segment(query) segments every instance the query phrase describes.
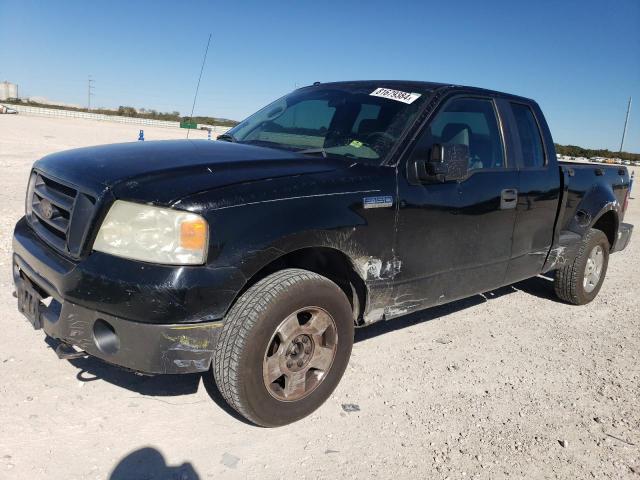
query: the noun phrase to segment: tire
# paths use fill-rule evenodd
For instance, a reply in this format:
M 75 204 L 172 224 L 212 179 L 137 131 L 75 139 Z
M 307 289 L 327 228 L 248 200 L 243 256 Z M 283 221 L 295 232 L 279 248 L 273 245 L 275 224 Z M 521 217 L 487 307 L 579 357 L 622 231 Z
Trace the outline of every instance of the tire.
M 246 291 L 227 314 L 214 354 L 213 372 L 216 383 L 223 397 L 234 410 L 254 424 L 266 427 L 280 426 L 299 420 L 316 410 L 331 394 L 339 382 L 347 366 L 353 345 L 354 327 L 352 308 L 345 294 L 336 284 L 324 277 L 309 271 L 297 269 L 287 269 L 275 273 L 261 280 Z
M 556 294 L 560 299 L 575 305 L 583 305 L 592 301 L 597 295 L 604 281 L 608 265 L 610 245 L 606 236 L 602 231 L 595 229 L 590 229 L 583 239 L 575 259 L 556 271 L 555 281 L 554 285 Z M 588 274 L 593 271 L 591 265 L 595 264 L 589 258 L 594 255 L 596 266 L 601 262 L 596 282 L 593 277 Z M 599 251 L 602 257 L 597 256 Z

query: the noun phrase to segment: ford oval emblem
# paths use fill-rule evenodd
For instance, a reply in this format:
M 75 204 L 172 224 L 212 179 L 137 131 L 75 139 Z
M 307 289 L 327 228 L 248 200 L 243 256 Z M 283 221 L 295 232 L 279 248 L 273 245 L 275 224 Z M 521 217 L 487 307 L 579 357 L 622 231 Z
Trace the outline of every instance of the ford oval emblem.
M 52 204 L 47 200 L 46 199 L 42 199 L 40 203 L 40 212 L 42 213 L 43 217 L 47 219 L 51 219 L 53 216 L 54 212 Z

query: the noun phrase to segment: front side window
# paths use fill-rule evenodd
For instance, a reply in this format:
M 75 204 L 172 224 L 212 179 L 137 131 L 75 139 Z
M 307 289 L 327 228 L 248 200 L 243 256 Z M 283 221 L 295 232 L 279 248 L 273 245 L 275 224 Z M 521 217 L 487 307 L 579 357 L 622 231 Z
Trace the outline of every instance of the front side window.
M 354 86 L 327 85 L 300 89 L 270 104 L 229 131 L 227 137 L 239 143 L 243 143 L 329 156 L 368 160 L 378 163 L 384 160 L 405 130 L 413 124 L 422 104 L 428 96 L 428 91 L 419 93 L 411 92 L 414 100 L 406 101 L 373 95 L 377 87 L 368 85 Z
M 428 159 L 433 145 L 438 144 L 462 144 L 467 146 L 469 150 L 469 170 L 504 168 L 505 164 L 503 146 L 495 110 L 491 100 L 475 98 L 458 98 L 452 100 L 445 105 L 444 109 L 439 112 L 422 134 L 412 156 L 416 159 Z
M 534 115 L 529 106 L 517 103 L 511 103 L 511 108 L 514 115 L 522 149 L 523 163 L 524 168 L 532 168 L 543 167 L 545 164 L 544 150 L 539 128 Z

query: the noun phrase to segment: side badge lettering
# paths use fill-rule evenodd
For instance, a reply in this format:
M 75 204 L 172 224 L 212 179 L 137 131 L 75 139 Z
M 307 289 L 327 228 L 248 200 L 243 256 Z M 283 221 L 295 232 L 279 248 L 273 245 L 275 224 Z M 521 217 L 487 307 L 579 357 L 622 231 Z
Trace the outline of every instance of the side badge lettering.
M 372 197 L 363 197 L 363 205 L 365 209 L 376 208 L 385 208 L 393 206 L 393 196 L 376 196 Z

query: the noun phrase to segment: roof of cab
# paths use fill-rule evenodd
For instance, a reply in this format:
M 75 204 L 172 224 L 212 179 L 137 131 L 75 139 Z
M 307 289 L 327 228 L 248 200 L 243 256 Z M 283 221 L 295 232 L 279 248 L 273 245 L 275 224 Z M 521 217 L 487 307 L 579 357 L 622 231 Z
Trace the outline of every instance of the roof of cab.
M 363 88 L 364 87 L 378 88 L 379 87 L 402 90 L 406 90 L 419 93 L 426 93 L 444 87 L 448 87 L 454 89 L 463 89 L 474 93 L 488 95 L 497 96 L 535 103 L 532 99 L 504 92 L 476 87 L 453 84 L 420 81 L 404 80 L 358 80 L 354 81 L 349 81 L 327 82 L 325 83 L 317 82 L 305 88 L 317 86 L 335 86 Z

